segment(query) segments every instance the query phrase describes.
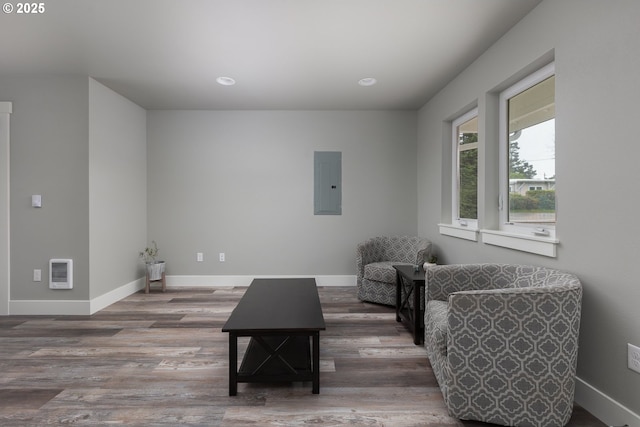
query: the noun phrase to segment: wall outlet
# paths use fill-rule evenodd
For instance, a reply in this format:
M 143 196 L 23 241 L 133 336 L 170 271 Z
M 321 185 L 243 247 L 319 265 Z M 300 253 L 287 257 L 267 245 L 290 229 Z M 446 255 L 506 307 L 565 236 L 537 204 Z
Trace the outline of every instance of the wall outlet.
M 33 280 L 34 282 L 38 282 L 42 281 L 42 273 L 40 269 L 34 269 L 33 272 Z
M 628 368 L 636 372 L 640 373 L 640 347 L 638 347 L 628 343 Z
M 203 262 L 203 253 L 199 252 L 198 251 L 196 258 L 197 262 Z
M 225 253 L 219 253 L 219 261 L 221 262 L 225 262 Z

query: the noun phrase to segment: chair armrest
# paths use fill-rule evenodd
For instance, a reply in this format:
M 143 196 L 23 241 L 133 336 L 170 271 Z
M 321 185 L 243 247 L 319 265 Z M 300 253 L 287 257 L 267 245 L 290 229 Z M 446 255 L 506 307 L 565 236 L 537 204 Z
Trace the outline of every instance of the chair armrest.
M 426 240 L 421 243 L 421 245 L 417 251 L 415 263 L 417 265 L 421 265 L 425 262 L 426 262 L 431 252 L 432 246 L 431 242 L 430 242 Z
M 364 268 L 367 264 L 378 261 L 378 254 L 374 247 L 375 241 L 373 238 L 358 244 L 356 250 L 356 270 L 358 282 L 364 277 Z
M 500 402 L 530 402 L 543 399 L 550 408 L 566 404 L 569 415 L 573 403 L 581 308 L 582 288 L 580 284 L 572 283 L 551 286 L 455 292 L 448 297 L 447 363 L 445 368 L 449 386 L 447 400 L 454 408 L 453 413 L 459 416 L 481 410 L 474 407 L 474 399 L 483 394 Z

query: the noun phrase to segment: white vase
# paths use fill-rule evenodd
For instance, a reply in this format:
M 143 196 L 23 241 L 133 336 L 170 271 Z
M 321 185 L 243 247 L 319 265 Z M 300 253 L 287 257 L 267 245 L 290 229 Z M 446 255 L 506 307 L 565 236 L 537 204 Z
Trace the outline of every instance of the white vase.
M 146 263 L 147 273 L 150 281 L 156 281 L 162 279 L 162 274 L 165 270 L 165 261 L 156 261 L 154 262 Z

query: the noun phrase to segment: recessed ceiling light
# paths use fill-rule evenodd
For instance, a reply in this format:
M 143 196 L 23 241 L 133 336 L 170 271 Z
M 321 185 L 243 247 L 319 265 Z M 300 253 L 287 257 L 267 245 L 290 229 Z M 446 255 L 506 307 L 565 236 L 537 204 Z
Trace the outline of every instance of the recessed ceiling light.
M 366 77 L 368 78 L 364 78 L 358 81 L 358 84 L 362 86 L 372 86 L 376 84 L 377 82 L 377 80 L 375 78 L 371 77 Z
M 216 82 L 218 83 L 225 86 L 230 86 L 235 84 L 236 82 L 233 78 L 229 77 L 225 77 L 224 76 L 216 78 Z

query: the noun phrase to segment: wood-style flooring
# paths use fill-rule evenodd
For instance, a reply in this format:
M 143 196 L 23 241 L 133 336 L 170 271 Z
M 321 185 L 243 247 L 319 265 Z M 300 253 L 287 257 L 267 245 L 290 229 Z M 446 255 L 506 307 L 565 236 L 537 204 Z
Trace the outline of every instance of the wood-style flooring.
M 114 425 L 137 426 L 307 426 L 377 426 L 480 427 L 488 424 L 455 420 L 449 417 L 423 347 L 414 345 L 410 333 L 396 320 L 393 308 L 357 301 L 355 287 L 320 287 L 319 292 L 327 328 L 321 334 L 321 374 L 319 395 L 312 395 L 310 383 L 272 384 L 238 384 L 238 396 L 228 397 L 228 335 L 220 330 L 246 289 L 238 287 L 216 288 L 169 289 L 165 294 L 153 289 L 150 294 L 136 293 L 91 316 L 0 316 L 0 426 L 101 426 Z M 593 427 L 605 425 L 577 406 L 569 426 Z M 248 341 L 242 338 L 239 343 L 240 358 Z

